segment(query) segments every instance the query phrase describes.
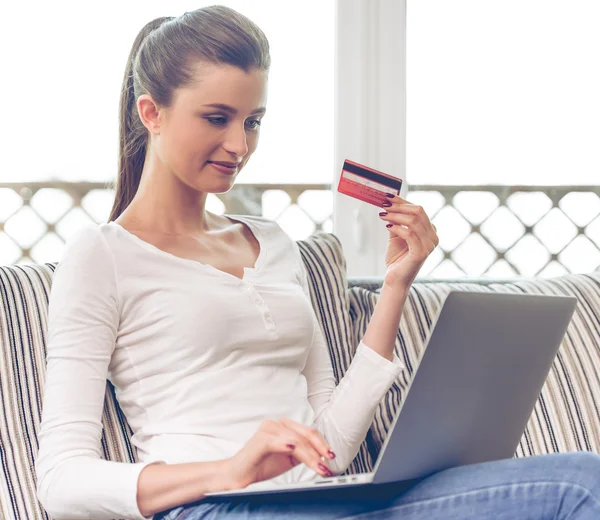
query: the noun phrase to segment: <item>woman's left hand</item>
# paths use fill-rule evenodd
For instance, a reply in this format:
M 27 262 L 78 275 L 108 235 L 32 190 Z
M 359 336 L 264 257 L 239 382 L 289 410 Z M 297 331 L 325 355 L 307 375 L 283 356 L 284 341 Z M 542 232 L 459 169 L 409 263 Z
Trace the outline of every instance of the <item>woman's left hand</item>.
M 380 214 L 380 218 L 388 223 L 389 235 L 388 245 L 386 253 L 386 265 L 385 284 L 407 291 L 427 258 L 434 250 L 439 242 L 435 227 L 421 206 L 417 206 L 398 196 L 388 199 L 392 206 L 381 208 L 387 215 Z

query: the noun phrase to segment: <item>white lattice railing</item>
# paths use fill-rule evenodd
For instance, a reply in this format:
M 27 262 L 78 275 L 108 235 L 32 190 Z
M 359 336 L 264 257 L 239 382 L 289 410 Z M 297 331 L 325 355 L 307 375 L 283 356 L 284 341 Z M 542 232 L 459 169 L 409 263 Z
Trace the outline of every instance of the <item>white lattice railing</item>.
M 588 272 L 600 267 L 600 186 L 428 186 L 411 186 L 409 200 L 424 206 L 438 229 L 440 246 L 429 259 L 421 272 L 422 276 L 438 277 L 475 276 L 485 275 L 503 277 L 518 275 L 552 276 L 568 272 Z M 59 261 L 65 242 L 82 225 L 106 222 L 112 203 L 113 191 L 111 186 L 101 183 L 48 182 L 0 183 L 0 264 Z M 229 193 L 209 196 L 206 208 L 216 213 L 263 215 L 276 220 L 295 240 L 306 237 L 317 230 L 332 231 L 333 196 L 329 184 L 237 184 Z

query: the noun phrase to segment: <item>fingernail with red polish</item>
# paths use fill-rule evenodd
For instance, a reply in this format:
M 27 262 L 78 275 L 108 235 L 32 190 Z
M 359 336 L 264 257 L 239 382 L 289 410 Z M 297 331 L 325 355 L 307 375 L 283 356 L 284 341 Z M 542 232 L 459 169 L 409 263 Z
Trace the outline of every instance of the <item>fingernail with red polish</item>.
M 388 224 L 387 223 L 386 228 L 390 228 L 394 225 L 392 224 Z
M 336 457 L 335 453 L 333 451 L 329 450 L 328 452 L 329 456 L 333 459 L 337 458 Z
M 390 193 L 386 193 L 385 196 L 389 198 L 393 198 L 397 195 Z
M 330 476 L 332 475 L 331 471 L 324 465 L 319 463 L 318 466 L 320 470 L 326 473 Z
M 387 202 L 382 203 L 381 206 L 384 207 L 389 207 L 393 205 L 391 204 L 393 203 L 385 201 Z
M 295 449 L 295 445 L 291 444 L 290 444 L 285 445 L 290 449 Z
M 385 212 L 380 212 L 379 215 L 380 216 L 382 217 L 387 215 L 389 213 Z

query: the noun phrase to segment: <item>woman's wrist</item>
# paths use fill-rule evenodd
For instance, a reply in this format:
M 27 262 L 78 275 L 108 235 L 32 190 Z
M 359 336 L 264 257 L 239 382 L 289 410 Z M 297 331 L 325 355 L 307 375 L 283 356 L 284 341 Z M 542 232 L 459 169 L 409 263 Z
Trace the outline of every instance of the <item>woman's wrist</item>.
M 208 491 L 211 492 L 226 491 L 240 489 L 244 488 L 249 484 L 242 481 L 237 474 L 236 469 L 236 463 L 233 458 L 223 459 L 224 460 L 217 461 L 216 474 L 212 485 L 210 486 L 215 488 Z
M 216 461 L 167 464 L 151 464 L 145 467 L 141 472 L 138 479 L 137 496 L 137 503 L 140 513 L 146 516 L 151 516 L 157 513 L 177 506 L 202 500 L 207 493 L 236 489 L 232 476 L 231 467 L 225 459 Z

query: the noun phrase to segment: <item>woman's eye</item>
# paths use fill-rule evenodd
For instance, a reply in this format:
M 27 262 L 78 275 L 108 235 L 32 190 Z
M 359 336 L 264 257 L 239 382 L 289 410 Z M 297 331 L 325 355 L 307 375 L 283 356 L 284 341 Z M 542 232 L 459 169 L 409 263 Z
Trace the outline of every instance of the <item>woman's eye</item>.
M 206 119 L 210 122 L 209 123 L 216 125 L 222 125 L 226 123 L 226 119 L 222 117 L 210 117 Z
M 206 117 L 210 124 L 217 126 L 222 126 L 228 123 L 226 117 Z M 261 120 L 250 120 L 245 123 L 251 129 L 257 129 L 261 124 Z
M 261 124 L 261 120 L 250 120 L 251 121 L 248 121 L 249 126 L 253 129 L 257 129 Z

